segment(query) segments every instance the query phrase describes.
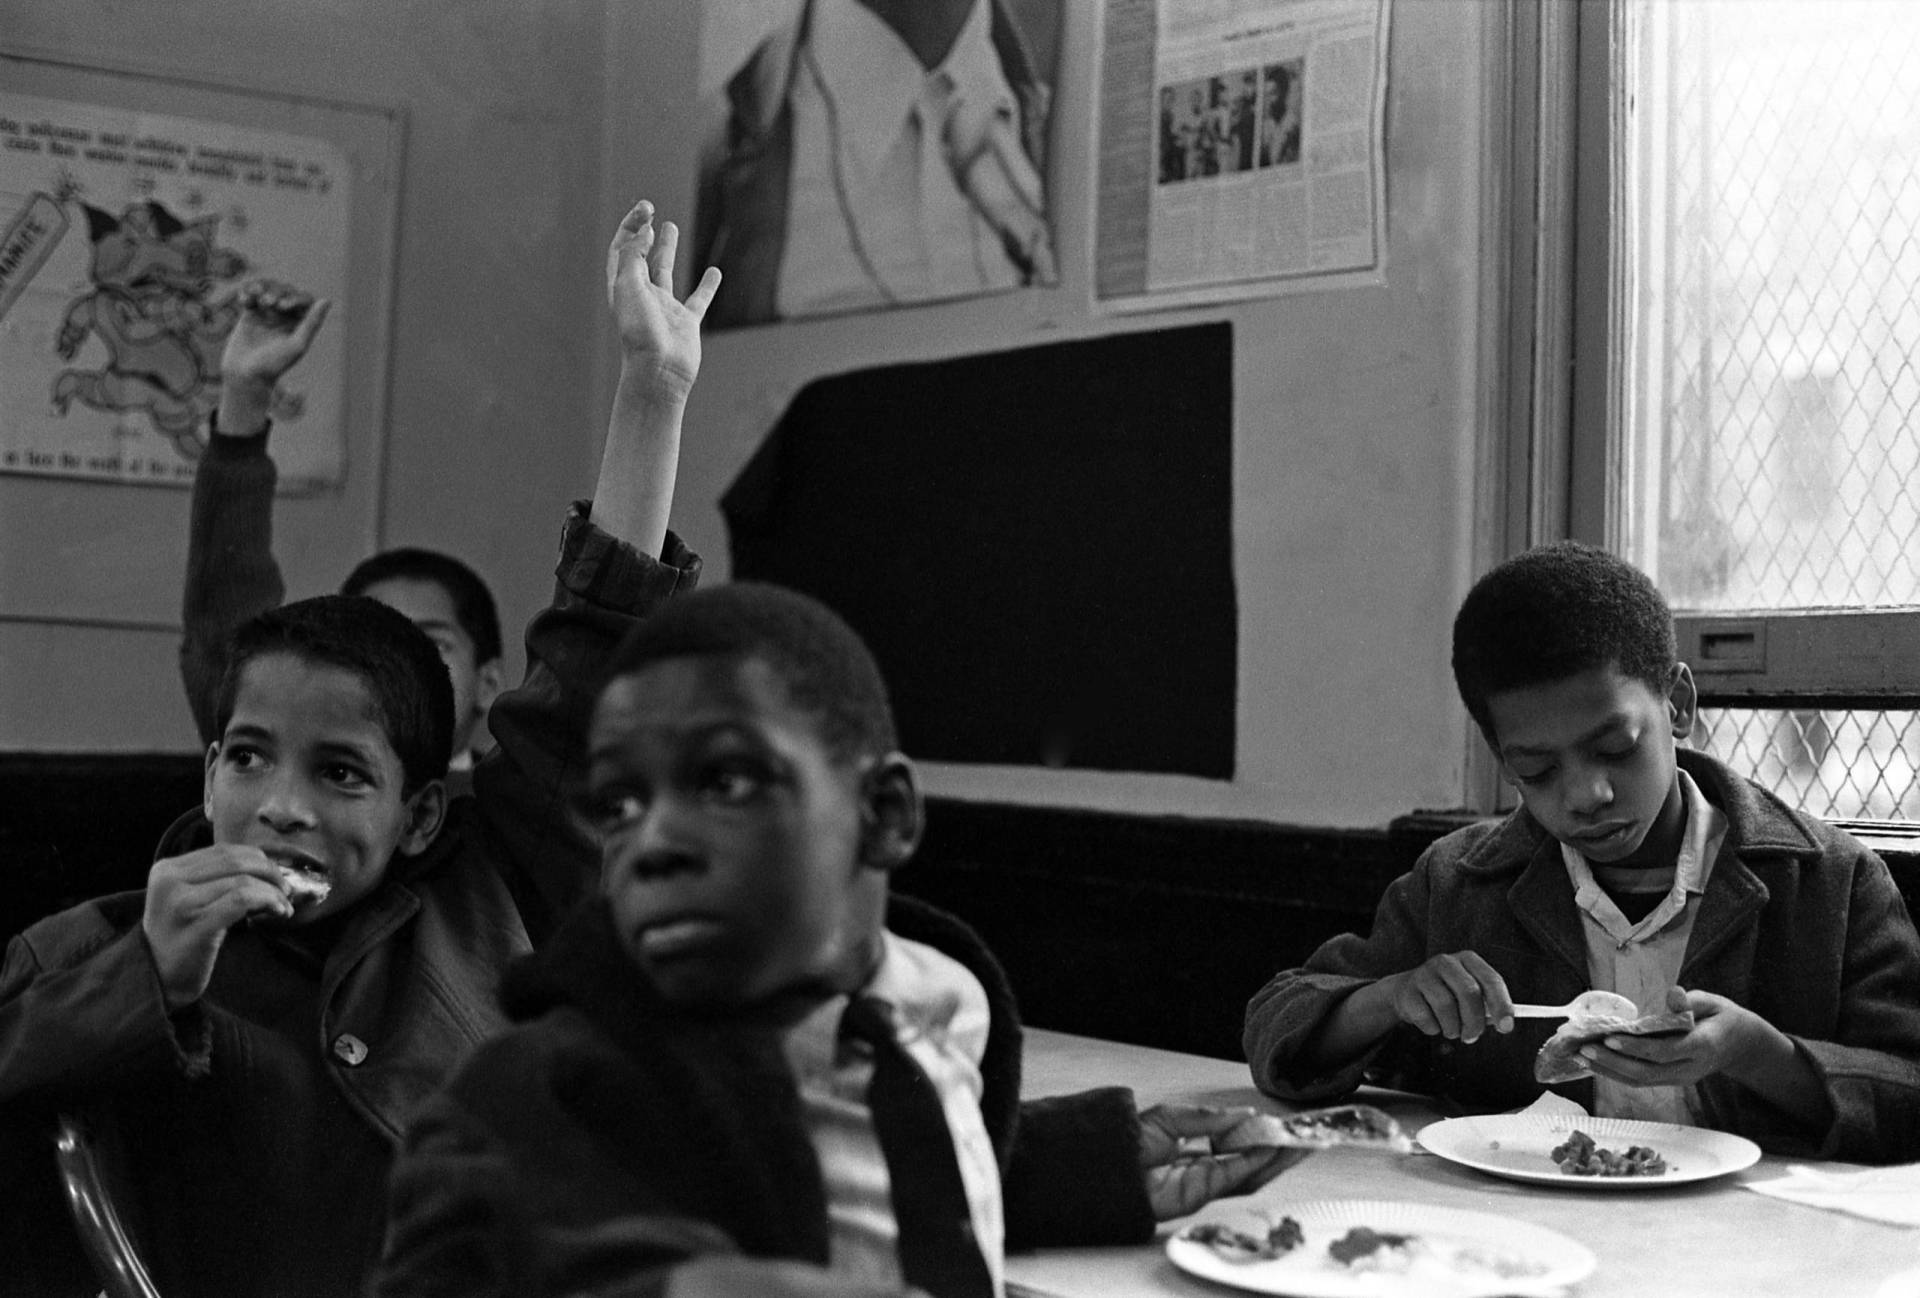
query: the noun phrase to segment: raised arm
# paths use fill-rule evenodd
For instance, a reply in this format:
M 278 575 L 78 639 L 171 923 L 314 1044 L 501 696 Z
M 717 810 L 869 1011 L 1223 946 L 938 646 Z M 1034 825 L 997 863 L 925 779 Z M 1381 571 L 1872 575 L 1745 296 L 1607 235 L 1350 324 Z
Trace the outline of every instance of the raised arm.
M 627 213 L 614 233 L 607 258 L 607 292 L 622 351 L 622 363 L 591 512 L 601 529 L 652 557 L 662 552 L 676 477 L 682 416 L 701 361 L 700 323 L 720 281 L 720 271 L 709 267 L 683 303 L 675 299 L 672 286 L 680 231 L 672 221 L 655 228 L 653 204 L 642 200 Z
M 477 798 L 531 938 L 538 944 L 560 916 L 592 888 L 598 873 L 598 846 L 568 814 L 565 801 L 583 766 L 585 720 L 606 654 L 638 619 L 697 582 L 700 561 L 666 527 L 677 464 L 683 411 L 700 364 L 700 323 L 720 277 L 710 269 L 683 303 L 672 296 L 673 262 L 679 236 L 672 222 L 654 230 L 652 205 L 641 202 L 619 223 L 608 252 L 608 301 L 620 332 L 624 360 L 591 506 L 574 506 L 563 532 L 553 603 L 527 627 L 527 678 L 495 703 L 488 722 L 499 746 L 475 771 Z
M 191 501 L 180 666 L 183 684 L 202 744 L 214 740 L 214 699 L 225 665 L 225 641 L 234 626 L 283 602 L 284 584 L 272 551 L 272 509 L 277 470 L 265 451 L 274 385 L 307 351 L 327 315 L 330 303 L 260 280 L 241 290 L 239 315 L 223 351 L 221 396 L 207 447 L 196 469 Z

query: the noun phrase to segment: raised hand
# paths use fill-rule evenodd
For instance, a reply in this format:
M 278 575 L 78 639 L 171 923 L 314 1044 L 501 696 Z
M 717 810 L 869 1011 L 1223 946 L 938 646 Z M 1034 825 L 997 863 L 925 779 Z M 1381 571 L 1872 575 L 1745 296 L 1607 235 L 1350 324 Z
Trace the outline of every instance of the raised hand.
M 330 302 L 273 281 L 251 280 L 238 293 L 239 315 L 227 338 L 221 364 L 222 378 L 273 384 L 305 355 L 330 309 Z
M 673 281 L 679 238 L 679 228 L 669 220 L 655 227 L 653 203 L 642 199 L 626 214 L 615 231 L 607 256 L 607 286 L 609 305 L 618 329 L 626 367 L 650 369 L 657 381 L 676 386 L 680 396 L 690 389 L 698 373 L 701 357 L 700 324 L 722 278 L 718 269 L 710 266 L 683 302 L 674 298 Z
M 1249 1193 L 1305 1157 L 1309 1150 L 1265 1146 L 1219 1154 L 1212 1151 L 1211 1139 L 1227 1133 L 1256 1111 L 1250 1108 L 1168 1105 L 1160 1104 L 1140 1112 L 1140 1158 L 1148 1197 L 1156 1218 L 1163 1221 L 1188 1214 L 1221 1196 Z
M 246 284 L 239 293 L 239 315 L 227 337 L 221 363 L 221 389 L 217 420 L 218 431 L 225 435 L 248 436 L 260 433 L 266 426 L 278 380 L 305 355 L 330 310 L 330 302 L 271 281 L 255 280 Z
M 236 924 L 261 913 L 289 919 L 294 912 L 281 871 L 258 848 L 236 845 L 217 845 L 156 862 L 149 872 L 142 924 L 170 1011 L 192 1003 L 204 994 L 228 931 Z

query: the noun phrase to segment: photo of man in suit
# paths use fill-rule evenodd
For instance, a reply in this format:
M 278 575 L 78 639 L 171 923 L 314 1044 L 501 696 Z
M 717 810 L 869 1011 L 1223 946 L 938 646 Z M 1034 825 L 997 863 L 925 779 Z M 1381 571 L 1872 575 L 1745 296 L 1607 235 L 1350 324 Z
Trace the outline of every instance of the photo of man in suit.
M 1045 152 L 1051 73 L 1037 65 L 1026 32 L 1035 12 L 1056 32 L 1059 0 L 803 0 L 792 18 L 764 36 L 726 79 L 701 158 L 695 225 L 694 264 L 719 266 L 725 278 L 706 320 L 710 329 L 945 299 L 1055 282 L 1056 272 L 1045 194 Z

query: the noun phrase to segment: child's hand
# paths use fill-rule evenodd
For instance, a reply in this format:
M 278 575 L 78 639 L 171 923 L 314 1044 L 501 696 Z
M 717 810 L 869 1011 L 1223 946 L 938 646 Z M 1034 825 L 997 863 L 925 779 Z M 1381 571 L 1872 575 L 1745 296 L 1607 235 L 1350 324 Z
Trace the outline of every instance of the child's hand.
M 1474 951 L 1435 955 L 1415 969 L 1393 976 L 1392 1005 L 1399 1020 L 1430 1036 L 1442 1036 L 1472 1044 L 1490 1027 L 1502 1033 L 1513 1031 L 1512 1000 L 1501 975 Z
M 217 845 L 157 862 L 149 872 L 142 923 L 169 1010 L 176 1010 L 199 999 L 204 993 L 229 928 L 258 913 L 290 918 L 294 911 L 280 870 L 257 848 L 235 845 Z
M 273 281 L 253 280 L 239 291 L 240 314 L 227 338 L 220 367 L 223 382 L 263 385 L 268 389 L 305 355 L 330 309 L 330 302 Z
M 1219 1197 L 1252 1192 L 1311 1152 L 1305 1149 L 1260 1147 L 1222 1154 L 1212 1152 L 1211 1139 L 1231 1130 L 1256 1111 L 1250 1108 L 1158 1105 L 1140 1112 L 1140 1156 L 1149 1200 L 1156 1218 L 1163 1221 L 1186 1215 Z
M 1581 1048 L 1596 1074 L 1632 1086 L 1689 1085 L 1717 1072 L 1739 1073 L 1773 1029 L 1760 1016 L 1730 1000 L 1715 994 L 1673 987 L 1666 994 L 1666 1010 L 1677 1012 L 1692 1010 L 1695 1022 L 1691 1031 L 1669 1035 L 1640 1036 L 1625 1034 L 1610 1035 Z
M 710 266 L 682 304 L 673 297 L 673 279 L 679 232 L 673 221 L 662 222 L 656 238 L 653 204 L 643 199 L 627 213 L 614 233 L 607 259 L 608 300 L 619 332 L 625 367 L 649 372 L 678 396 L 685 397 L 697 376 L 701 358 L 700 323 L 720 283 L 720 270 Z

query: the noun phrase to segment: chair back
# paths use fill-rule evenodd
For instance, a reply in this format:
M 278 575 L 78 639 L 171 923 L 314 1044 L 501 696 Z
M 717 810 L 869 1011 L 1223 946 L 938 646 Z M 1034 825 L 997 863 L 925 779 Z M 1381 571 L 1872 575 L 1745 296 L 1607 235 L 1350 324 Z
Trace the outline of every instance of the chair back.
M 104 1118 L 65 1112 L 57 1118 L 55 1138 L 56 1161 L 78 1235 L 106 1298 L 159 1298 L 116 1202 L 116 1193 L 125 1204 L 127 1191 L 113 1152 L 110 1126 Z

